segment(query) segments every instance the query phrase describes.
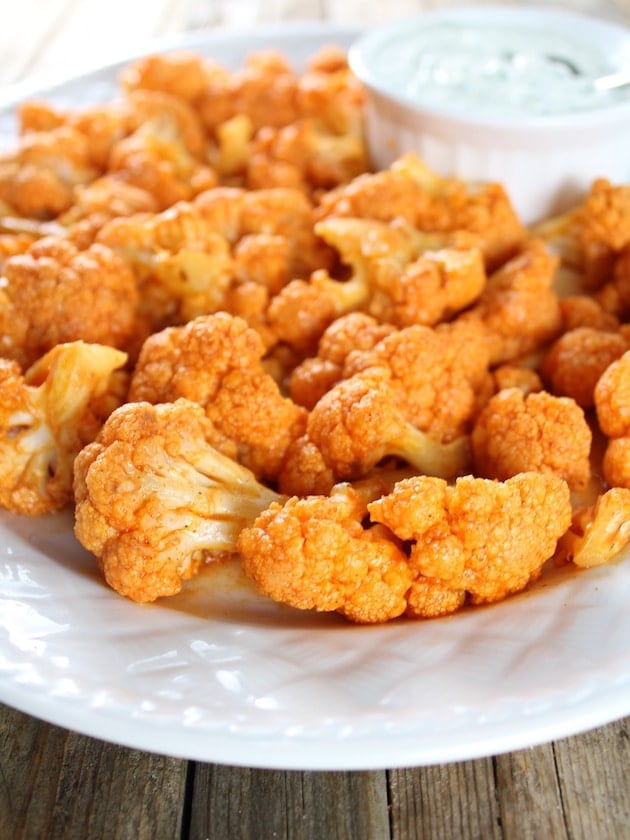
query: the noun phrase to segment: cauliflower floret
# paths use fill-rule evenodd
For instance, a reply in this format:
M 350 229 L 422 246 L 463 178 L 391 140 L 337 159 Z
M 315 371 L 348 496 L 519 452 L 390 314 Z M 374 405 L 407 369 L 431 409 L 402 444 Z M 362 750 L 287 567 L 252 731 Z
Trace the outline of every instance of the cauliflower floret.
M 257 482 L 248 470 L 222 455 L 207 442 L 214 432 L 201 407 L 181 398 L 173 403 L 154 406 L 144 402 L 128 403 L 111 414 L 95 441 L 81 451 L 75 461 L 74 493 L 76 502 L 75 534 L 84 547 L 96 556 L 107 583 L 120 594 L 138 602 L 146 602 L 177 593 L 185 580 L 193 576 L 203 562 L 234 554 L 239 531 L 253 522 L 257 514 L 279 498 L 277 494 Z
M 600 178 L 593 181 L 587 194 L 579 204 L 562 215 L 544 221 L 533 228 L 533 233 L 548 242 L 550 247 L 570 270 L 579 284 L 591 289 L 599 288 L 610 279 L 618 254 L 630 244 L 630 185 L 615 185 L 605 178 Z
M 630 351 L 626 351 L 620 358 L 612 362 L 602 374 L 594 389 L 594 401 L 599 427 L 608 440 L 603 458 L 602 467 L 604 477 L 610 486 L 630 488 Z
M 502 480 L 507 479 L 521 472 L 535 471 L 546 474 L 554 474 L 563 478 L 572 490 L 582 490 L 588 483 L 591 475 L 590 460 L 592 433 L 582 409 L 572 398 L 554 396 L 545 391 L 525 395 L 520 388 L 510 388 L 499 392 L 489 400 L 476 419 L 471 438 L 474 470 L 477 475 Z
M 94 179 L 97 173 L 89 163 L 89 144 L 81 133 L 67 126 L 62 126 L 51 131 L 29 132 L 21 137 L 18 147 L 0 156 L 0 203 L 4 203 L 18 215 L 44 220 L 53 218 L 67 209 L 72 204 L 74 187 Z
M 130 383 L 129 399 L 156 403 L 170 401 L 183 397 L 201 404 L 218 431 L 235 447 L 234 456 L 261 477 L 273 479 L 279 470 L 288 445 L 304 432 L 307 411 L 282 395 L 277 384 L 261 365 L 264 347 L 259 335 L 242 320 L 223 312 L 197 318 L 182 327 L 171 327 L 150 336 L 143 346 Z
M 114 348 L 79 342 L 58 345 L 35 363 L 22 375 L 18 363 L 0 358 L 0 506 L 18 514 L 37 515 L 60 509 L 72 499 L 73 462 L 80 449 L 95 437 L 108 411 L 122 402 L 119 393 L 120 383 L 114 373 L 126 363 L 126 354 Z
M 318 267 L 327 266 L 331 263 L 332 251 L 313 230 L 313 204 L 299 189 L 277 188 L 250 190 L 233 187 L 215 187 L 196 196 L 193 203 L 203 217 L 214 230 L 220 233 L 234 246 L 246 237 L 254 235 L 269 235 L 280 236 L 286 241 L 288 249 L 287 274 L 293 277 L 305 277 Z
M 34 132 L 58 132 L 63 128 L 79 134 L 86 147 L 86 157 L 90 166 L 94 168 L 96 174 L 104 174 L 108 167 L 110 154 L 114 145 L 133 130 L 128 104 L 125 100 L 116 99 L 111 101 L 93 105 L 76 110 L 67 110 L 55 107 L 49 103 L 39 100 L 28 100 L 20 105 L 19 110 L 20 134 L 25 135 Z
M 120 179 L 148 191 L 154 198 L 162 211 L 178 201 L 190 200 L 198 193 L 216 186 L 218 179 L 213 169 L 203 162 L 205 143 L 204 133 L 196 112 L 183 100 L 162 92 L 138 90 L 130 94 L 126 102 L 128 108 L 130 133 L 113 144 L 108 159 L 108 171 Z
M 602 312 L 602 320 L 606 319 L 609 323 L 603 324 L 605 328 L 610 327 L 610 321 L 617 324 L 630 320 L 630 243 L 611 257 L 614 262 L 610 276 L 592 295 L 593 306 L 599 306 Z
M 337 46 L 330 44 L 322 47 L 308 58 L 305 72 L 298 77 L 297 102 L 300 113 L 307 117 L 316 117 L 330 130 L 338 134 L 358 132 L 362 129 L 365 94 L 363 86 L 349 68 L 347 52 Z
M 410 153 L 395 161 L 389 169 L 381 172 L 359 175 L 349 183 L 329 191 L 320 200 L 318 216 L 353 216 L 384 221 L 403 219 L 418 230 L 438 232 L 467 231 L 476 235 L 488 267 L 493 269 L 512 256 L 524 239 L 526 232 L 518 218 L 503 188 L 497 184 L 468 184 L 453 178 L 443 178 L 432 172 L 416 154 Z
M 145 190 L 122 181 L 113 176 L 105 175 L 86 185 L 75 187 L 72 206 L 64 213 L 58 217 L 58 223 L 66 228 L 65 235 L 79 247 L 88 247 L 95 239 L 100 229 L 109 221 L 118 217 L 126 217 L 141 213 L 156 213 L 158 208 L 153 196 Z
M 376 526 L 365 528 L 362 523 L 366 510 L 365 500 L 347 483 L 333 488 L 329 496 L 292 497 L 284 503 L 275 503 L 259 515 L 252 526 L 241 531 L 237 544 L 245 572 L 260 592 L 276 601 L 304 610 L 335 611 L 357 623 L 376 623 L 388 621 L 402 614 L 406 607 L 406 593 L 412 580 L 407 559 L 398 543 L 386 529 Z
M 375 289 L 368 306 L 369 313 L 381 320 L 403 327 L 415 324 L 434 325 L 445 320 L 449 320 L 458 312 L 473 304 L 484 290 L 487 279 L 481 250 L 474 248 L 458 249 L 450 248 L 437 251 L 428 251 L 412 262 L 408 263 L 402 271 L 395 261 L 385 259 L 379 260 Z
M 267 126 L 283 126 L 294 122 L 298 117 L 296 98 L 298 78 L 284 57 L 277 50 L 258 50 L 247 57 L 242 67 L 232 72 L 216 72 L 211 75 L 197 105 L 202 120 L 207 129 L 212 132 L 225 121 L 238 114 L 246 114 L 251 121 L 254 131 Z
M 264 286 L 271 295 L 277 294 L 280 290 L 291 278 L 291 246 L 285 237 L 278 235 L 261 233 L 244 236 L 236 245 L 233 252 L 235 275 L 239 284 L 249 284 L 254 283 Z
M 97 235 L 97 241 L 113 250 L 130 264 L 136 276 L 140 293 L 140 313 L 147 318 L 153 329 L 157 330 L 174 323 L 183 323 L 200 315 L 217 311 L 223 307 L 227 291 L 234 275 L 234 263 L 228 243 L 199 212 L 195 205 L 185 202 L 179 202 L 159 214 L 137 214 L 124 218 L 115 218 L 104 226 Z
M 278 489 L 287 496 L 327 495 L 337 481 L 334 470 L 328 465 L 321 451 L 306 433 L 293 440 L 287 448 L 277 480 Z
M 630 312 L 630 242 L 618 253 L 615 263 L 612 282 L 616 290 L 619 301 L 619 308 L 623 316 L 627 317 Z
M 538 373 L 533 369 L 517 364 L 505 364 L 499 366 L 492 371 L 492 376 L 496 391 L 500 391 L 508 388 L 519 388 L 525 395 L 535 392 L 544 390 L 543 383 Z
M 286 344 L 297 352 L 307 355 L 315 351 L 320 338 L 333 321 L 354 309 L 364 298 L 364 286 L 359 282 L 338 282 L 331 279 L 326 270 L 314 272 L 309 281 L 298 279 L 292 280 L 275 296 L 269 302 L 265 314 L 267 323 L 276 340 Z
M 2 273 L 6 262 L 9 258 L 16 255 L 25 253 L 35 240 L 35 237 L 24 232 L 17 232 L 7 231 L 4 225 L 5 219 L 0 216 L 0 273 Z
M 411 544 L 409 563 L 415 576 L 408 597 L 408 614 L 417 617 L 426 617 L 425 606 L 428 600 L 429 616 L 433 615 L 436 600 L 456 609 L 461 602 L 461 593 L 466 592 L 471 604 L 481 604 L 500 600 L 523 589 L 540 575 L 544 563 L 553 556 L 557 542 L 571 524 L 570 493 L 566 482 L 558 476 L 529 472 L 520 474 L 504 482 L 466 476 L 459 478 L 452 487 L 440 478 L 416 476 L 398 482 L 391 493 L 368 504 L 371 520 L 385 525 L 400 539 Z M 428 599 L 434 585 L 439 583 L 438 592 Z
M 312 352 L 326 328 L 336 319 L 353 311 L 364 310 L 380 320 L 412 320 L 413 313 L 406 305 L 415 306 L 418 320 L 427 320 L 428 302 L 419 293 L 412 302 L 398 299 L 401 284 L 392 280 L 405 266 L 425 252 L 434 252 L 426 258 L 436 266 L 455 251 L 462 251 L 471 245 L 466 236 L 446 234 L 424 234 L 403 223 L 389 224 L 371 219 L 351 218 L 327 218 L 315 224 L 315 232 L 336 251 L 342 266 L 338 271 L 342 276 L 337 280 L 326 267 L 313 272 L 308 279 L 291 280 L 270 302 L 267 317 L 270 326 L 280 340 L 303 352 Z M 438 310 L 446 317 L 448 304 L 455 303 L 458 293 L 452 297 L 444 290 L 440 300 L 434 302 L 430 320 Z M 483 271 L 474 256 L 470 260 L 472 273 L 481 270 L 481 282 L 486 281 Z M 452 256 L 450 278 L 455 281 L 455 266 L 460 258 Z M 479 284 L 478 276 L 471 278 L 471 288 Z
M 369 351 L 385 337 L 396 330 L 392 324 L 383 324 L 365 313 L 353 312 L 336 319 L 324 332 L 318 344 L 317 355 L 305 359 L 292 369 L 289 384 L 289 393 L 294 401 L 308 409 L 312 409 L 323 394 L 342 378 L 347 357 L 354 353 Z
M 250 146 L 250 153 L 246 162 L 245 182 L 250 188 L 257 189 L 278 186 L 290 186 L 303 191 L 309 195 L 318 190 L 334 188 L 365 172 L 368 167 L 367 151 L 360 122 L 343 133 L 332 131 L 319 117 L 305 117 L 290 125 L 277 128 L 267 127 L 259 131 Z
M 163 54 L 151 54 L 140 58 L 126 65 L 119 74 L 118 81 L 120 87 L 128 93 L 139 90 L 160 91 L 193 103 L 204 93 L 215 66 L 212 62 L 189 50 L 179 49 Z
M 629 348 L 629 338 L 621 333 L 587 327 L 580 327 L 564 333 L 553 344 L 541 362 L 540 372 L 555 395 L 572 397 L 583 409 L 594 407 L 594 388 L 602 374 L 611 363 L 622 356 Z
M 503 186 L 492 182 L 467 182 L 451 177 L 445 178 L 432 171 L 417 154 L 409 153 L 393 163 L 391 168 L 403 172 L 413 179 L 431 198 L 426 212 L 417 217 L 415 225 L 422 230 L 439 231 L 467 231 L 478 236 L 487 265 L 491 269 L 501 264 L 513 254 L 525 239 L 526 230 L 519 219 Z
M 615 559 L 630 539 L 630 489 L 619 487 L 613 487 L 599 496 L 595 503 L 581 508 L 574 512 L 571 526 L 559 541 L 556 557 L 557 564 L 561 565 L 567 562 L 572 562 L 579 567 L 586 568 L 603 565 Z
M 588 194 L 578 212 L 578 239 L 587 281 L 591 286 L 600 285 L 602 281 L 610 276 L 617 254 L 630 243 L 630 185 L 614 185 L 605 179 L 597 179 L 593 183 Z
M 124 261 L 108 248 L 99 244 L 91 245 L 86 251 L 80 251 L 70 241 L 57 237 L 45 237 L 34 243 L 26 253 L 8 259 L 4 271 L 4 291 L 16 316 L 26 323 L 26 332 L 22 343 L 12 356 L 26 366 L 59 343 L 81 340 L 91 343 L 105 344 L 124 349 L 133 336 L 137 326 L 138 292 L 133 274 Z
M 398 407 L 410 423 L 438 439 L 449 440 L 467 431 L 482 399 L 493 386 L 488 370 L 488 353 L 485 329 L 476 321 L 455 321 L 436 328 L 418 325 L 395 331 L 384 338 L 370 350 L 349 354 L 344 367 L 344 376 L 350 376 L 363 370 L 382 368 L 387 370 Z
M 619 318 L 609 308 L 605 307 L 594 297 L 584 294 L 576 294 L 560 299 L 559 303 L 562 319 L 562 332 L 569 332 L 580 327 L 588 327 L 601 330 L 616 330 L 619 326 Z M 614 306 L 617 307 L 617 300 Z
M 416 226 L 417 221 L 424 215 L 428 215 L 431 199 L 430 194 L 402 168 L 392 166 L 391 169 L 358 175 L 348 183 L 323 193 L 319 199 L 316 214 L 318 219 L 348 217 L 374 220 L 387 223 L 397 219 L 403 219 L 411 226 Z
M 25 366 L 27 359 L 24 351 L 28 330 L 28 320 L 26 315 L 19 312 L 0 284 L 0 358 L 16 361 L 19 366 Z M 0 277 L 0 283 L 4 282 Z
M 527 242 L 518 254 L 491 274 L 479 301 L 474 307 L 461 317 L 481 319 L 489 332 L 490 360 L 493 365 L 510 361 L 540 349 L 558 336 L 562 326 L 562 317 L 558 298 L 552 284 L 557 266 L 557 258 L 553 256 L 541 240 L 534 239 Z
M 463 472 L 468 463 L 468 440 L 462 436 L 446 444 L 412 425 L 401 411 L 395 390 L 391 387 L 389 374 L 385 368 L 368 369 L 338 383 L 320 399 L 309 415 L 306 427 L 306 434 L 319 450 L 325 463 L 332 471 L 336 480 L 356 479 L 367 474 L 371 469 L 388 456 L 402 459 L 426 474 L 450 477 Z
M 595 386 L 594 397 L 598 422 L 604 434 L 610 438 L 615 438 L 630 435 L 630 351 L 626 351 L 620 358 L 611 363 L 602 375 Z
M 210 154 L 219 172 L 231 181 L 253 189 L 281 186 L 295 188 L 310 194 L 314 188 L 334 186 L 367 169 L 367 156 L 364 142 L 362 113 L 363 91 L 339 53 L 313 57 L 304 74 L 298 76 L 275 50 L 251 54 L 240 71 L 213 74 L 197 104 L 215 147 Z

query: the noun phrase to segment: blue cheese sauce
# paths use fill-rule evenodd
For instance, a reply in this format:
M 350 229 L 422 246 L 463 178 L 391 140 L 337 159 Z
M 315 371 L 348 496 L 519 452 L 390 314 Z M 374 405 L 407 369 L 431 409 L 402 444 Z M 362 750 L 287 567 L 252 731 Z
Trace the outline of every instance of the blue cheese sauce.
M 382 43 L 370 58 L 372 72 L 390 90 L 418 103 L 486 113 L 549 115 L 600 108 L 630 98 L 630 86 L 606 91 L 597 90 L 593 83 L 597 78 L 620 69 L 602 49 L 573 35 L 569 37 L 560 32 L 526 27 L 519 31 L 508 25 L 469 22 L 461 23 L 439 22 L 411 31 L 406 39 L 398 38 Z

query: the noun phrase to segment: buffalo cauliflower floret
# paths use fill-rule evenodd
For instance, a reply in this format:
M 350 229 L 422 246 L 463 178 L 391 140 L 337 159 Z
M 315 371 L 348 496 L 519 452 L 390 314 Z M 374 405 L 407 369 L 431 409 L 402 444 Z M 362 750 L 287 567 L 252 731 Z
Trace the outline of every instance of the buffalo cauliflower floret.
M 114 348 L 80 342 L 57 345 L 22 374 L 17 362 L 0 359 L 0 506 L 19 514 L 36 515 L 60 509 L 72 500 L 73 463 L 80 449 L 95 437 L 108 412 L 119 405 L 124 397 L 124 378 L 122 392 L 115 373 L 126 363 L 126 354 Z
M 189 50 L 179 49 L 163 54 L 150 54 L 139 58 L 126 65 L 119 74 L 118 81 L 121 88 L 127 92 L 142 90 L 160 91 L 193 103 L 203 94 L 214 67 L 212 62 Z
M 0 205 L 4 202 L 17 215 L 45 220 L 53 218 L 71 206 L 75 186 L 92 181 L 97 174 L 89 162 L 89 144 L 84 136 L 70 127 L 62 126 L 51 131 L 29 132 L 22 136 L 17 148 L 0 156 Z
M 370 350 L 385 337 L 395 331 L 395 327 L 390 324 L 379 323 L 375 318 L 360 312 L 352 312 L 335 320 L 323 333 L 318 344 L 317 355 L 308 357 L 293 368 L 289 383 L 289 391 L 293 400 L 309 409 L 313 408 L 322 395 L 342 378 L 347 358 L 352 354 Z
M 290 125 L 277 128 L 266 127 L 260 130 L 252 141 L 246 167 L 245 180 L 248 186 L 254 189 L 277 186 L 291 186 L 310 194 L 317 190 L 333 188 L 366 171 L 368 167 L 367 152 L 360 121 L 342 133 L 333 130 L 316 115 L 302 118 Z
M 630 351 L 626 351 L 621 357 L 610 364 L 598 381 L 594 393 L 595 405 L 599 424 L 604 434 L 610 438 L 622 437 L 630 434 Z
M 394 331 L 369 350 L 349 354 L 343 370 L 346 377 L 375 367 L 387 370 L 397 405 L 409 422 L 438 439 L 449 440 L 469 430 L 471 422 L 478 410 L 480 398 L 492 388 L 492 381 L 488 371 L 488 352 L 485 329 L 476 322 L 456 321 L 434 328 L 418 325 Z
M 461 593 L 465 593 L 472 604 L 481 604 L 500 600 L 523 589 L 540 575 L 544 563 L 553 556 L 557 542 L 571 524 L 570 492 L 565 481 L 557 476 L 530 472 L 520 474 L 503 483 L 471 476 L 460 477 L 452 487 L 440 478 L 416 476 L 398 482 L 391 493 L 368 504 L 371 520 L 385 525 L 400 539 L 410 545 L 410 565 L 415 576 L 408 597 L 408 614 L 418 617 L 435 614 L 436 603 L 455 609 L 461 604 Z
M 290 253 L 291 247 L 287 239 L 279 235 L 261 233 L 244 236 L 235 246 L 233 252 L 235 277 L 239 285 L 255 283 L 265 287 L 271 296 L 275 294 L 291 279 L 291 258 Z
M 270 235 L 282 237 L 286 241 L 288 249 L 288 260 L 287 273 L 293 277 L 305 277 L 318 267 L 327 266 L 331 261 L 331 250 L 313 230 L 313 204 L 300 190 L 285 188 L 275 188 L 251 190 L 225 186 L 207 190 L 196 197 L 193 203 L 205 220 L 234 247 L 246 237 L 254 235 Z
M 519 219 L 503 186 L 493 182 L 468 182 L 452 177 L 444 177 L 431 170 L 417 154 L 407 153 L 392 164 L 392 169 L 403 172 L 410 177 L 429 195 L 431 200 L 425 213 L 416 218 L 416 226 L 421 229 L 435 231 L 450 231 L 463 230 L 476 234 L 481 240 L 481 247 L 489 267 L 496 267 L 510 257 L 524 240 L 527 232 Z
M 403 168 L 392 166 L 391 169 L 361 174 L 348 183 L 323 193 L 318 202 L 317 213 L 318 220 L 329 217 L 350 217 L 388 222 L 401 218 L 414 227 L 421 216 L 428 214 L 431 200 L 430 194 Z
M 125 103 L 128 109 L 130 133 L 112 145 L 108 160 L 108 171 L 123 180 L 149 192 L 162 211 L 178 201 L 189 200 L 202 191 L 216 186 L 218 179 L 213 169 L 204 162 L 205 136 L 196 112 L 183 100 L 162 92 L 138 90 L 130 94 Z
M 582 507 L 574 512 L 571 526 L 559 541 L 556 557 L 558 564 L 572 562 L 579 567 L 586 568 L 603 565 L 615 559 L 630 539 L 630 489 L 619 487 L 612 487 L 597 498 L 594 504 Z
M 314 271 L 308 279 L 293 280 L 270 301 L 267 316 L 270 325 L 280 340 L 305 352 L 313 351 L 323 332 L 336 319 L 355 310 L 364 311 L 380 320 L 392 322 L 397 325 L 434 322 L 453 313 L 450 307 L 457 308 L 467 297 L 470 303 L 485 283 L 485 275 L 476 249 L 472 248 L 468 237 L 455 234 L 424 234 L 403 223 L 389 224 L 376 219 L 343 218 L 326 218 L 315 225 L 315 232 L 336 251 L 342 268 L 334 267 L 339 277 L 334 276 L 327 267 Z M 421 273 L 423 264 L 434 287 L 420 290 L 422 282 L 419 278 L 406 287 L 399 275 L 414 261 L 418 262 L 416 269 Z M 460 282 L 463 263 L 470 272 L 469 282 Z
M 349 69 L 346 54 L 333 47 L 326 47 L 310 58 L 305 72 L 298 76 L 295 94 L 296 118 L 289 123 L 261 126 L 257 131 L 255 121 L 251 123 L 252 134 L 250 151 L 244 168 L 246 181 L 250 187 L 280 183 L 291 184 L 307 193 L 319 188 L 329 188 L 345 182 L 368 168 L 368 160 L 364 138 L 362 106 L 364 99 L 363 89 Z
M 277 480 L 278 489 L 287 496 L 327 495 L 337 481 L 334 469 L 329 466 L 320 450 L 307 434 L 303 434 L 290 443 L 287 448 Z
M 6 262 L 10 257 L 20 254 L 25 253 L 32 244 L 36 237 L 22 232 L 14 232 L 6 231 L 3 222 L 6 220 L 0 217 L 0 274 L 2 273 Z
M 313 56 L 303 74 L 295 73 L 284 58 L 274 50 L 250 54 L 242 68 L 234 72 L 215 72 L 196 104 L 216 148 L 209 153 L 220 172 L 253 189 L 277 186 L 286 186 L 310 192 L 314 187 L 335 185 L 365 170 L 367 165 L 362 116 L 363 90 L 349 70 L 345 56 L 325 54 Z
M 304 610 L 335 611 L 358 623 L 385 622 L 402 614 L 406 607 L 406 593 L 412 580 L 407 558 L 396 540 L 381 526 L 364 527 L 362 523 L 366 513 L 365 501 L 349 484 L 335 486 L 329 496 L 292 497 L 284 503 L 275 503 L 259 515 L 252 526 L 241 531 L 237 543 L 244 571 L 260 592 L 276 601 Z
M 492 378 L 497 392 L 509 388 L 519 388 L 525 395 L 535 392 L 544 390 L 543 383 L 537 371 L 531 368 L 517 364 L 503 364 L 492 370 Z
M 479 318 L 489 331 L 490 361 L 494 365 L 510 361 L 538 350 L 548 344 L 559 335 L 562 325 L 562 320 L 558 297 L 553 286 L 554 275 L 557 267 L 557 260 L 541 240 L 534 239 L 527 242 L 519 253 L 490 275 L 478 303 L 462 317 Z
M 15 361 L 22 367 L 27 365 L 27 357 L 24 349 L 29 327 L 27 315 L 18 311 L 2 286 L 3 279 L 0 277 L 0 358 L 9 359 Z
M 578 283 L 587 288 L 594 289 L 599 288 L 610 279 L 617 256 L 630 242 L 630 186 L 613 184 L 605 178 L 598 178 L 593 181 L 588 192 L 579 204 L 561 215 L 543 221 L 533 228 L 535 235 L 542 237 L 560 258 L 563 264 L 572 270 Z
M 183 397 L 201 404 L 215 427 L 235 449 L 232 454 L 260 477 L 273 479 L 280 468 L 286 449 L 292 441 L 303 433 L 306 420 L 306 410 L 282 395 L 276 382 L 260 364 L 265 349 L 259 335 L 239 318 L 223 312 L 197 318 L 182 327 L 171 327 L 150 336 L 143 346 L 130 383 L 129 399 L 156 403 L 170 401 Z
M 382 368 L 371 368 L 341 381 L 323 396 L 309 414 L 306 427 L 307 436 L 317 447 L 337 480 L 356 479 L 366 474 L 386 457 L 400 458 L 426 474 L 451 477 L 464 471 L 468 461 L 468 441 L 463 436 L 446 443 L 420 430 L 407 420 L 401 409 L 387 371 Z
M 82 252 L 69 241 L 58 237 L 46 237 L 34 243 L 26 253 L 9 258 L 4 269 L 4 290 L 15 315 L 26 323 L 26 334 L 14 357 L 25 367 L 59 343 L 81 340 L 124 348 L 132 338 L 137 325 L 138 292 L 133 274 L 123 260 L 107 247 L 96 243 Z
M 340 282 L 332 280 L 326 270 L 314 272 L 309 282 L 300 278 L 292 280 L 275 296 L 269 302 L 265 313 L 266 321 L 276 340 L 284 343 L 298 352 L 306 355 L 316 350 L 319 339 L 332 322 L 353 310 L 364 298 L 364 286 L 359 282 Z
M 335 280 L 326 269 L 319 269 L 312 274 L 308 282 L 311 294 L 315 294 L 321 301 L 320 309 L 329 311 L 329 321 L 353 311 L 365 308 L 368 304 L 372 290 L 379 261 L 386 257 L 401 267 L 418 253 L 418 244 L 413 234 L 404 229 L 369 220 L 347 218 L 333 219 L 319 221 L 315 226 L 315 233 L 337 252 L 339 259 L 349 272 L 349 279 Z M 281 293 L 270 305 L 269 321 L 284 341 L 291 327 Z M 294 293 L 288 288 L 283 291 L 289 297 L 293 297 Z M 303 289 L 304 299 L 308 301 L 309 289 Z M 298 288 L 299 280 L 289 285 Z
M 185 580 L 194 575 L 203 562 L 234 554 L 239 531 L 253 522 L 258 513 L 279 498 L 277 494 L 257 482 L 248 470 L 220 453 L 207 442 L 213 431 L 201 407 L 182 399 L 168 404 L 128 403 L 111 414 L 95 441 L 84 448 L 75 461 L 74 493 L 76 502 L 75 533 L 82 545 L 96 556 L 107 583 L 120 594 L 138 602 L 146 602 L 177 593 Z
M 454 315 L 472 304 L 478 299 L 485 287 L 486 275 L 481 251 L 476 248 L 457 249 L 447 248 L 437 251 L 428 251 L 406 265 L 402 271 L 396 263 L 386 259 L 379 261 L 375 287 L 368 308 L 368 312 L 381 320 L 403 327 L 415 324 L 434 325 L 442 321 L 451 319 Z
M 612 362 L 599 378 L 594 390 L 594 399 L 596 414 L 600 429 L 608 439 L 603 458 L 602 468 L 604 477 L 610 486 L 630 488 L 630 351 L 626 351 L 620 358 Z
M 591 472 L 590 461 L 592 434 L 583 410 L 572 398 L 558 397 L 542 391 L 525 395 L 520 388 L 509 388 L 494 395 L 478 415 L 471 437 L 474 471 L 480 476 L 503 480 L 522 472 L 534 471 L 561 476 L 572 490 L 581 490 L 588 484 Z
M 195 206 L 186 202 L 180 202 L 157 214 L 137 214 L 113 219 L 98 232 L 97 241 L 112 249 L 131 265 L 136 276 L 140 293 L 140 311 L 149 321 L 154 330 L 176 323 L 183 323 L 200 315 L 219 310 L 223 307 L 227 290 L 234 274 L 234 264 L 228 243 L 199 212 Z
M 58 223 L 64 227 L 63 234 L 79 247 L 88 247 L 95 239 L 99 231 L 107 222 L 118 217 L 126 217 L 141 213 L 157 213 L 157 205 L 153 197 L 147 191 L 118 179 L 114 176 L 105 175 L 88 184 L 75 188 L 72 207 L 58 217 Z
M 247 56 L 243 66 L 231 72 L 216 72 L 211 75 L 203 93 L 196 104 L 205 126 L 211 133 L 222 123 L 239 113 L 247 114 L 255 130 L 268 126 L 280 126 L 292 123 L 297 119 L 296 93 L 298 78 L 283 55 L 275 49 L 256 51 Z
M 330 191 L 321 198 L 318 216 L 352 216 L 390 221 L 401 218 L 419 230 L 438 232 L 467 231 L 477 236 L 488 268 L 495 268 L 512 255 L 525 238 L 525 230 L 517 216 L 503 188 L 498 184 L 467 184 L 454 178 L 444 178 L 431 171 L 415 153 L 402 156 L 388 170 L 360 175 L 348 183 Z
M 567 332 L 582 327 L 588 327 L 601 330 L 616 330 L 619 326 L 619 319 L 611 309 L 605 308 L 595 297 L 585 294 L 575 294 L 560 299 L 559 303 L 562 319 L 562 332 Z M 616 300 L 612 309 L 618 308 L 618 301 Z
M 349 68 L 347 52 L 334 44 L 326 44 L 308 58 L 305 71 L 299 76 L 297 95 L 298 108 L 304 116 L 315 116 L 331 130 L 339 134 L 361 130 L 363 122 L 363 106 L 365 99 L 364 87 Z
M 612 283 L 615 289 L 619 302 L 617 306 L 625 320 L 630 313 L 630 241 L 618 254 L 614 266 Z
M 621 333 L 589 327 L 580 327 L 564 333 L 555 341 L 543 359 L 539 369 L 554 395 L 571 397 L 584 409 L 592 408 L 594 404 L 594 389 L 600 377 L 611 363 L 621 357 L 629 348 L 629 338 Z
M 60 134 L 60 130 L 75 132 L 81 137 L 86 149 L 86 159 L 97 175 L 105 173 L 108 167 L 110 154 L 114 145 L 133 130 L 128 104 L 123 100 L 115 99 L 108 102 L 100 103 L 77 109 L 63 109 L 41 100 L 28 100 L 22 103 L 19 108 L 20 133 L 25 136 L 32 132 Z
M 630 435 L 625 435 L 609 439 L 605 448 L 602 460 L 602 471 L 606 481 L 611 487 L 623 487 L 630 488 Z
M 592 285 L 599 285 L 603 280 L 610 276 L 617 254 L 630 243 L 630 185 L 614 185 L 605 179 L 597 179 L 593 183 L 585 199 L 578 212 L 578 239 L 587 280 Z

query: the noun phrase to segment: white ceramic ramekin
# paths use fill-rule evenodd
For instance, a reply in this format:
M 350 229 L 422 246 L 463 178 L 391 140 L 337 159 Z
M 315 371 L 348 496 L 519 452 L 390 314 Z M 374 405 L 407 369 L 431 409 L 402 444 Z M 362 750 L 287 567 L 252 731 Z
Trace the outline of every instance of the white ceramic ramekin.
M 483 108 L 467 108 L 447 102 L 436 104 L 423 100 L 421 88 L 409 96 L 400 80 L 395 84 L 378 70 L 384 54 L 396 55 L 397 45 L 407 50 L 425 27 L 444 21 L 451 25 L 513 26 L 523 33 L 557 32 L 580 39 L 603 52 L 611 69 L 630 68 L 630 28 L 576 13 L 540 8 L 508 6 L 460 7 L 428 13 L 387 26 L 368 30 L 350 49 L 349 59 L 352 69 L 367 89 L 366 124 L 367 140 L 374 168 L 385 168 L 405 152 L 416 151 L 437 174 L 470 180 L 502 182 L 522 220 L 528 224 L 557 213 L 577 202 L 595 178 L 604 177 L 615 183 L 630 182 L 630 87 L 611 101 L 606 98 L 601 107 L 540 114 L 502 112 L 500 104 L 485 103 Z

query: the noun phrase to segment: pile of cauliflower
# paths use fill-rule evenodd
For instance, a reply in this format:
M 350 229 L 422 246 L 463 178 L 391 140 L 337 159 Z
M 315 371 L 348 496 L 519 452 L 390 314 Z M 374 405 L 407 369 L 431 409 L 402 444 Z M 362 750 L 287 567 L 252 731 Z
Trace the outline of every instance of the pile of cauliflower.
M 490 604 L 522 590 L 539 577 L 548 561 L 589 568 L 615 559 L 630 536 L 630 187 L 598 179 L 574 210 L 531 227 L 523 226 L 501 184 L 465 182 L 433 173 L 415 154 L 404 155 L 384 171 L 371 171 L 363 133 L 363 90 L 349 70 L 344 53 L 332 46 L 321 49 L 298 74 L 276 51 L 256 52 L 236 72 L 189 51 L 143 57 L 123 69 L 116 99 L 74 112 L 29 100 L 19 108 L 20 132 L 14 147 L 0 157 L 0 506 L 18 515 L 43 515 L 73 505 L 76 537 L 96 558 L 108 585 L 139 603 L 173 595 L 207 562 L 239 556 L 245 574 L 264 596 L 299 609 L 336 612 L 357 623 L 443 616 L 469 605 Z

